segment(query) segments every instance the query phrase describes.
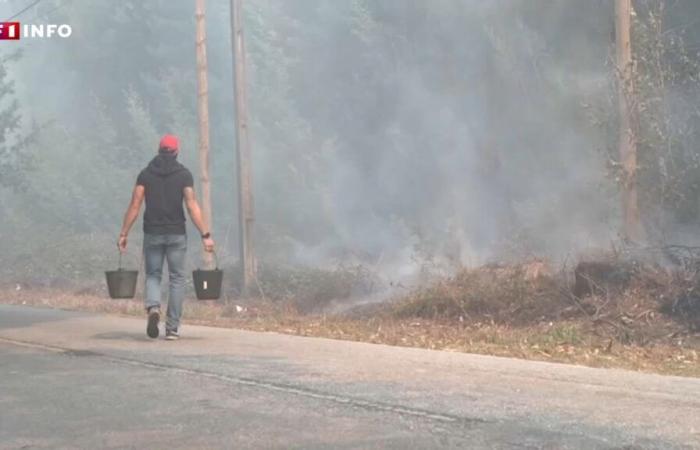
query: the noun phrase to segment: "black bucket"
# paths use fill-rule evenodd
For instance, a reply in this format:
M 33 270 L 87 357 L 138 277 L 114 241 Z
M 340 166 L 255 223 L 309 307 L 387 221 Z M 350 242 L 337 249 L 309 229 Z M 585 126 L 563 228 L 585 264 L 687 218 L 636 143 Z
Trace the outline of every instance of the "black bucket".
M 109 294 L 112 299 L 134 299 L 138 276 L 138 271 L 134 270 L 124 270 L 121 266 L 121 252 L 120 254 L 118 271 L 105 271 Z
M 223 271 L 218 268 L 218 258 L 217 258 L 215 270 L 202 270 L 198 269 L 193 272 L 193 278 L 195 289 L 197 300 L 216 300 L 220 298 L 223 278 Z M 214 253 L 215 259 L 217 255 Z

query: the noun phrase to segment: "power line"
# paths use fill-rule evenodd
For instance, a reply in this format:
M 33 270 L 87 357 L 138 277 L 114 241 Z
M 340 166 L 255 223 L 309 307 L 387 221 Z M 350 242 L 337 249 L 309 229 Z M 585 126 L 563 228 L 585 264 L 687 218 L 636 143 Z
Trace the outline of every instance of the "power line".
M 35 1 L 26 7 L 5 20 L 5 22 L 8 22 L 18 17 L 27 11 L 41 2 L 43 0 L 35 0 Z
M 35 16 L 34 16 L 32 20 L 35 21 L 40 18 L 44 19 L 48 19 L 48 16 L 54 12 L 62 8 L 67 5 L 68 1 L 69 0 L 67 0 L 52 9 L 49 10 L 45 12 L 40 13 L 38 10 Z
M 39 19 L 47 19 L 49 15 L 58 10 L 66 6 L 71 0 L 65 0 L 64 2 L 59 4 L 53 8 L 47 11 L 43 12 L 37 11 L 31 19 L 29 19 L 29 22 L 35 22 Z M 43 0 L 37 0 L 17 13 L 9 19 L 6 20 L 9 21 L 17 17 L 30 9 L 35 6 Z

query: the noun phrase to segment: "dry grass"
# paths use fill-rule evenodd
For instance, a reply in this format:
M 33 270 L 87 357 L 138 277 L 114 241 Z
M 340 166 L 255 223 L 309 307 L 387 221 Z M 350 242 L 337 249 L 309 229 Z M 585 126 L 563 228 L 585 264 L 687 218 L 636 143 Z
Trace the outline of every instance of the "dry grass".
M 380 283 L 379 279 L 362 265 L 344 266 L 340 265 L 330 269 L 323 269 L 301 266 L 269 265 L 261 265 L 258 274 L 258 293 L 266 300 L 290 304 L 298 311 L 305 314 L 319 312 L 334 301 L 341 301 L 360 296 L 370 295 Z M 241 271 L 234 267 L 228 272 L 234 275 L 234 286 L 240 284 L 236 278 Z M 238 292 L 234 290 L 231 294 L 234 299 L 238 296 Z
M 458 319 L 469 322 L 480 321 L 490 321 L 501 324 L 525 325 L 550 320 L 559 320 L 565 306 L 573 306 L 562 299 L 561 286 L 555 277 L 546 272 L 532 270 L 534 264 L 538 267 L 540 262 L 519 265 L 492 265 L 474 269 L 465 269 L 452 276 L 409 294 L 394 307 L 394 315 L 404 318 L 410 317 L 426 319 Z

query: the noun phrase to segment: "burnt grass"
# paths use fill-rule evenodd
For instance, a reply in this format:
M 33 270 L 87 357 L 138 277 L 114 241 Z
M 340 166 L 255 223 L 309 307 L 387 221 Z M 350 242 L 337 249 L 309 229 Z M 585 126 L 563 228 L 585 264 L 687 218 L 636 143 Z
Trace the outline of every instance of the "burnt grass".
M 646 345 L 676 342 L 680 339 L 700 344 L 700 273 L 693 270 L 665 268 L 661 266 L 618 260 L 582 261 L 571 271 L 562 270 L 556 273 L 542 267 L 540 262 L 511 265 L 493 265 L 460 271 L 455 275 L 413 292 L 396 302 L 391 309 L 391 314 L 400 318 L 415 318 L 472 323 L 487 323 L 518 328 L 535 326 L 539 324 L 565 322 L 577 324 L 581 332 L 622 344 Z M 532 271 L 533 264 L 538 264 L 541 270 Z

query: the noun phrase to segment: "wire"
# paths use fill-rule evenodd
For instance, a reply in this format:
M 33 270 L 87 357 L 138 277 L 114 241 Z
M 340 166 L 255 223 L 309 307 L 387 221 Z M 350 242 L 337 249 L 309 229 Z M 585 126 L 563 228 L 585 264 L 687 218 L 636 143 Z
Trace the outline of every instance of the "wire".
M 47 19 L 49 15 L 58 10 L 66 6 L 68 2 L 68 0 L 67 0 L 55 7 L 54 8 L 42 13 L 38 12 L 37 13 L 33 18 L 32 21 L 36 21 L 36 20 L 41 18 L 43 19 Z
M 43 0 L 35 0 L 35 1 L 20 11 L 16 13 L 4 21 L 8 22 L 14 19 L 15 19 L 42 1 Z

